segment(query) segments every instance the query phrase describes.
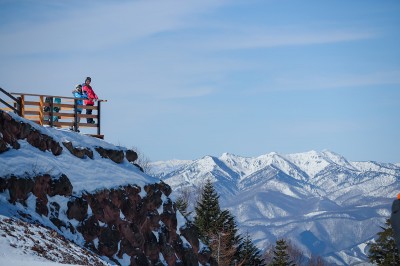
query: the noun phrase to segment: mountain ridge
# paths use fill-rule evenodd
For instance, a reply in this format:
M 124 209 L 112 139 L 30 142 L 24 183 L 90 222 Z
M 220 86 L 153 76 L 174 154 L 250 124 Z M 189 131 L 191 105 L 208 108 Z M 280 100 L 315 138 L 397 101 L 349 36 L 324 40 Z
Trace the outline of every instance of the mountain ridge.
M 389 216 L 391 203 L 400 188 L 400 166 L 396 164 L 371 161 L 359 162 L 350 161 L 340 154 L 327 150 L 319 152 L 313 150 L 307 152 L 284 155 L 273 152 L 254 157 L 244 157 L 224 152 L 220 157 L 206 156 L 196 160 L 188 160 L 180 164 L 175 161 L 176 168 L 172 171 L 163 169 L 159 161 L 152 164 L 155 175 L 169 185 L 177 192 L 184 189 L 193 189 L 198 190 L 204 180 L 210 178 L 220 196 L 221 206 L 230 210 L 235 215 L 241 232 L 249 232 L 260 249 L 274 243 L 277 238 L 283 237 L 288 238 L 308 254 L 315 253 L 322 256 L 331 263 L 341 265 L 366 263 L 366 243 L 374 238 L 380 227 Z M 224 173 L 215 169 L 225 169 Z M 179 182 L 185 178 L 187 182 Z M 193 205 L 196 199 L 192 199 Z

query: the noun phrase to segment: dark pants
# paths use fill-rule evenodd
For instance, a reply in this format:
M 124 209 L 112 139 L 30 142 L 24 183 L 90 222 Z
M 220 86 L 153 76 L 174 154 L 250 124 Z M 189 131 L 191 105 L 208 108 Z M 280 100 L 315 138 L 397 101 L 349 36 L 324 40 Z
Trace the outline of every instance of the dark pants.
M 92 113 L 92 109 L 86 109 L 86 114 L 91 115 Z M 93 123 L 93 118 L 87 118 L 87 123 Z M 87 104 L 87 106 L 93 106 L 93 104 Z

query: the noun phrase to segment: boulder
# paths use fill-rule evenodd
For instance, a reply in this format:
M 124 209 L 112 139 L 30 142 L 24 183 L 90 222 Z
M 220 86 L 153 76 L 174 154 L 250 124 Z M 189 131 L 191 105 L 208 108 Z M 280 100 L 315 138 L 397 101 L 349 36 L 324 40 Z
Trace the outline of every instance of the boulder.
M 77 157 L 82 159 L 86 156 L 92 159 L 93 159 L 93 151 L 88 148 L 78 147 L 73 147 L 72 143 L 70 142 L 63 142 L 63 144 L 71 154 Z
M 47 207 L 48 200 L 47 196 L 47 192 L 50 186 L 50 182 L 51 178 L 49 175 L 43 175 L 39 176 L 34 177 L 34 184 L 32 193 L 37 197 L 36 202 L 36 212 L 42 215 L 47 216 L 48 216 L 49 211 Z
M 102 147 L 97 147 L 95 148 L 102 158 L 108 158 L 115 162 L 116 163 L 122 163 L 124 158 L 124 153 L 122 150 L 118 150 L 106 149 Z
M 68 219 L 75 219 L 78 221 L 82 222 L 85 218 L 87 216 L 88 206 L 88 202 L 82 198 L 76 198 L 68 202 L 67 205 L 68 206 L 67 215 Z
M 26 206 L 26 200 L 29 196 L 29 195 L 32 191 L 34 186 L 34 182 L 32 179 L 28 178 L 18 178 L 14 176 L 7 180 L 10 197 L 9 201 L 14 204 L 18 201 L 19 202 L 25 206 Z
M 195 226 L 191 223 L 187 221 L 185 225 L 183 227 L 179 228 L 179 230 L 182 236 L 189 242 L 192 247 L 194 252 L 198 253 L 199 251 L 199 235 L 197 230 Z
M 101 227 L 100 226 L 99 222 L 96 218 L 95 216 L 90 216 L 90 217 L 86 219 L 79 225 L 77 229 L 83 236 L 86 242 L 87 243 L 91 242 L 99 236 Z
M 138 155 L 135 151 L 131 150 L 127 150 L 125 153 L 125 156 L 128 161 L 132 163 L 138 159 Z
M 9 150 L 9 148 L 6 141 L 4 140 L 2 139 L 4 138 L 0 138 L 0 153 L 2 153 L 8 150 Z
M 48 191 L 48 195 L 51 196 L 51 197 L 56 195 L 69 196 L 72 194 L 73 187 L 71 183 L 66 175 L 62 174 L 59 178 L 55 178 L 51 179 L 50 187 L 49 187 Z
M 102 227 L 100 230 L 99 241 L 98 250 L 103 254 L 111 258 L 118 250 L 118 245 L 120 238 L 120 234 L 118 230 L 114 227 L 110 227 L 108 226 L 106 227 Z

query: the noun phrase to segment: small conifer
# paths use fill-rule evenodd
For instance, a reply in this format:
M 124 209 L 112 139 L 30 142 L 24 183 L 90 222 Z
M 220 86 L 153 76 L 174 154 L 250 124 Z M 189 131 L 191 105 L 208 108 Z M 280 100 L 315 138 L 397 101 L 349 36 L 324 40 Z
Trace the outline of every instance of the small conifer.
M 368 257 L 370 262 L 375 263 L 379 265 L 400 265 L 400 256 L 394 240 L 393 230 L 391 224 L 390 219 L 386 219 L 385 227 L 381 227 L 382 231 L 377 233 L 378 237 L 375 243 L 370 243 L 369 246 Z

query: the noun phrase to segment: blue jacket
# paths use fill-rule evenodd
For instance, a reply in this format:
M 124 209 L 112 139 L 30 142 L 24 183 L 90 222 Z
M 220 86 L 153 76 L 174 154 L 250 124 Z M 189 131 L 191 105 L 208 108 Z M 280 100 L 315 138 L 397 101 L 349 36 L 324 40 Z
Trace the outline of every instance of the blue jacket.
M 75 98 L 79 98 L 88 99 L 87 94 L 82 92 L 81 94 L 79 91 L 74 90 L 72 93 Z M 77 100 L 77 105 L 83 105 L 83 101 L 84 100 L 81 99 Z M 82 112 L 82 108 L 77 108 L 77 111 Z

